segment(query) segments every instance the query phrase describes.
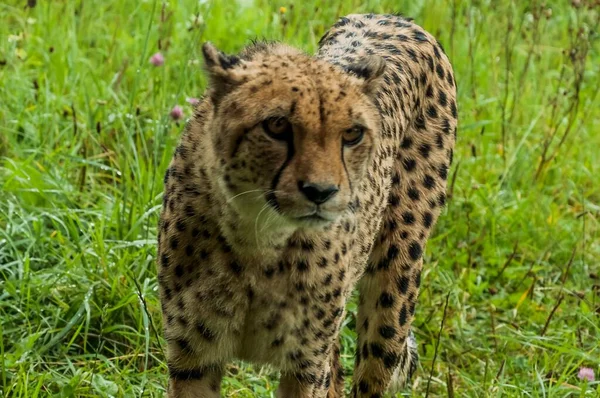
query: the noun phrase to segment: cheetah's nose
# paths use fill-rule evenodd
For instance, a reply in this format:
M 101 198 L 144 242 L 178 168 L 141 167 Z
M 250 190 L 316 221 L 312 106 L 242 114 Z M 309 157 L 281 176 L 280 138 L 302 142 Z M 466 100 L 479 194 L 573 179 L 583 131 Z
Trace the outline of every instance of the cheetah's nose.
M 298 181 L 298 185 L 299 189 L 304 195 L 307 199 L 313 202 L 318 205 L 322 204 L 330 199 L 339 191 L 339 187 L 335 185 L 329 184 L 325 184 L 309 183 L 302 181 Z

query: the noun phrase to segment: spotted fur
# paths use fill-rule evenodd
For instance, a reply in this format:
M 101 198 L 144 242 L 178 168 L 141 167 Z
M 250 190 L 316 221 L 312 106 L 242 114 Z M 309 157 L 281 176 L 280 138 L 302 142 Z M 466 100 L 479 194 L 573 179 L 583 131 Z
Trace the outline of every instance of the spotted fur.
M 221 376 L 226 363 L 236 359 L 271 365 L 282 373 L 278 397 L 342 397 L 344 393 L 338 336 L 350 294 L 357 285 L 360 293 L 357 327 L 358 337 L 352 397 L 380 397 L 387 389 L 402 388 L 417 365 L 416 345 L 410 331 L 421 280 L 422 256 L 426 241 L 446 200 L 445 189 L 456 134 L 457 112 L 455 82 L 451 65 L 437 39 L 409 20 L 398 16 L 369 14 L 344 16 L 321 39 L 318 53 L 314 57 L 278 43 L 256 43 L 236 55 L 224 55 L 209 43 L 202 47 L 210 86 L 186 128 L 164 180 L 165 187 L 158 239 L 158 275 L 170 374 L 169 397 L 218 397 Z

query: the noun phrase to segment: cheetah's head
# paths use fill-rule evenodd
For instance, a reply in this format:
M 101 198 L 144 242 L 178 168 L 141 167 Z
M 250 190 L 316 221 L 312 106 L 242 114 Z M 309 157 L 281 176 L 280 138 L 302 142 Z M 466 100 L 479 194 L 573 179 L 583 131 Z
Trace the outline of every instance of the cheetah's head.
M 208 93 L 214 105 L 214 113 L 209 127 L 218 163 L 218 173 L 228 201 L 240 216 L 250 219 L 278 220 L 285 225 L 297 227 L 318 227 L 333 222 L 351 207 L 355 191 L 366 177 L 367 166 L 377 145 L 380 125 L 380 116 L 374 104 L 374 98 L 385 68 L 384 60 L 375 56 L 369 57 L 345 70 L 285 46 L 276 44 L 259 44 L 245 50 L 238 56 L 225 55 L 208 43 L 202 47 L 210 84 Z

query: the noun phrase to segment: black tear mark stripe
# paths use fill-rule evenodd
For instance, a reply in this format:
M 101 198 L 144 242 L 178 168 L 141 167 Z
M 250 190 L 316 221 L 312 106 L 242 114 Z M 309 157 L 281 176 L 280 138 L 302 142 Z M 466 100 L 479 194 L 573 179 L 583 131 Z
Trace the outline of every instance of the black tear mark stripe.
M 272 181 L 270 191 L 266 195 L 266 199 L 268 203 L 270 203 L 273 208 L 278 211 L 279 207 L 276 197 L 274 193 L 278 184 L 282 174 L 285 169 L 291 161 L 293 157 L 295 152 L 294 145 L 294 134 L 289 134 L 289 137 L 286 141 L 288 150 L 285 161 L 277 172 Z
M 344 168 L 348 181 L 350 193 L 352 194 L 352 182 L 349 175 L 345 160 L 344 153 L 344 146 L 342 142 L 341 147 L 341 158 L 342 164 Z

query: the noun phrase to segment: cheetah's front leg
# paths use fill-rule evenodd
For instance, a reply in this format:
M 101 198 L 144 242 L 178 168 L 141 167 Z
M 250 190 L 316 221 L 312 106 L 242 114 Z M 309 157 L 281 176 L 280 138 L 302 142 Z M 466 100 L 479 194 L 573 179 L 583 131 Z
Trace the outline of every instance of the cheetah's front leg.
M 418 286 L 422 261 L 417 261 L 411 269 L 400 272 L 393 278 L 387 273 L 378 272 L 366 274 L 359 284 L 360 296 L 359 313 L 357 323 L 358 336 L 354 381 L 352 397 L 382 397 L 385 391 L 391 386 L 394 390 L 406 383 L 415 369 L 418 357 L 410 328 L 418 295 Z
M 216 398 L 220 397 L 220 387 L 222 375 L 222 368 L 201 368 L 190 370 L 175 369 L 170 367 L 169 372 L 170 374 L 167 398 Z
M 296 373 L 283 373 L 280 379 L 280 383 L 277 393 L 277 398 L 344 398 L 344 392 L 343 369 L 340 360 L 339 340 L 336 335 L 333 342 L 326 351 L 329 353 L 327 357 L 320 358 L 316 357 L 304 363 Z

